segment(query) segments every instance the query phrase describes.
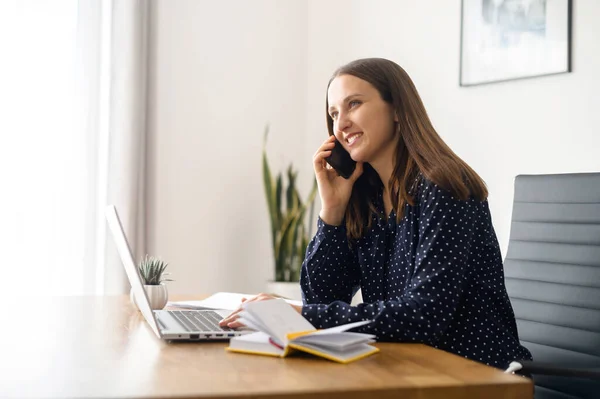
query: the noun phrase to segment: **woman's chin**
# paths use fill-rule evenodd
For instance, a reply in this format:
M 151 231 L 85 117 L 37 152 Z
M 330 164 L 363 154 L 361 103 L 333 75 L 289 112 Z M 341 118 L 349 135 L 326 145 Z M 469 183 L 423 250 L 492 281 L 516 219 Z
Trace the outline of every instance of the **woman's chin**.
M 350 158 L 356 162 L 366 162 L 364 155 L 361 151 L 350 151 Z

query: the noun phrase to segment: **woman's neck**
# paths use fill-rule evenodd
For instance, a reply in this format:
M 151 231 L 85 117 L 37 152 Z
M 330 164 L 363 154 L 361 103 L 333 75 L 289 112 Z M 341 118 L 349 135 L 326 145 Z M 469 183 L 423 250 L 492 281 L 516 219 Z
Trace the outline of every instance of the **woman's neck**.
M 377 173 L 383 185 L 383 203 L 386 216 L 389 215 L 392 209 L 392 204 L 390 192 L 390 183 L 394 170 L 399 137 L 396 135 L 393 139 L 389 141 L 382 151 L 372 160 L 369 163 Z
M 388 215 L 389 215 L 392 209 L 392 204 L 390 192 L 390 182 L 394 167 L 393 158 L 386 161 L 388 162 L 375 162 L 375 164 L 371 163 L 371 165 L 375 170 L 379 176 L 380 179 L 383 184 L 383 204 L 386 217 Z

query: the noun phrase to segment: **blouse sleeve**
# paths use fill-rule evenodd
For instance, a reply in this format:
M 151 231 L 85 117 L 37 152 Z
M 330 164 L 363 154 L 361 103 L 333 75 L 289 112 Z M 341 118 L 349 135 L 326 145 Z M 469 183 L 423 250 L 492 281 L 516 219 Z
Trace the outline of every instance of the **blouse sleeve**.
M 307 248 L 305 259 L 302 266 L 301 275 L 301 285 L 304 304 L 330 303 L 338 300 L 349 304 L 354 294 L 358 289 L 360 278 L 360 271 L 355 253 L 349 248 L 345 226 L 335 226 L 327 225 L 318 217 L 317 226 L 317 231 Z
M 410 282 L 402 296 L 388 300 L 354 306 L 338 301 L 330 303 L 326 301 L 304 306 L 301 313 L 317 328 L 326 328 L 355 321 L 370 320 L 375 321 L 364 327 L 360 331 L 377 335 L 379 340 L 390 341 L 412 341 L 434 344 L 444 332 L 455 315 L 458 304 L 462 297 L 466 278 L 468 259 L 479 207 L 484 204 L 474 199 L 463 201 L 453 198 L 450 194 L 431 182 L 425 181 L 419 191 L 419 200 L 414 211 L 418 213 L 419 229 L 419 239 L 414 261 L 414 271 Z

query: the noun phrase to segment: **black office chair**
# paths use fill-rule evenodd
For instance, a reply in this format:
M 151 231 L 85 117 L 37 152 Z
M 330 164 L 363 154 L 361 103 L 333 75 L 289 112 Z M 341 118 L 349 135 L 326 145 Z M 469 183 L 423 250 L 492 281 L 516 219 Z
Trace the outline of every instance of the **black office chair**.
M 534 374 L 535 399 L 600 398 L 600 173 L 583 174 L 541 175 L 522 175 L 516 176 L 511 228 L 508 251 L 504 262 L 506 285 L 515 313 L 521 342 L 532 352 L 534 362 L 521 362 L 523 372 Z

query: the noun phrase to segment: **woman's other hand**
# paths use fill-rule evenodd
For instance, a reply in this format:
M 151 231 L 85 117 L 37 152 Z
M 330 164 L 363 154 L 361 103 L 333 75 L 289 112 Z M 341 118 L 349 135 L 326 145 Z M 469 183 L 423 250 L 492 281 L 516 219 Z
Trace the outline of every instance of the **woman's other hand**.
M 274 299 L 278 299 L 278 298 L 269 294 L 261 293 L 249 299 L 243 298 L 242 303 L 239 307 L 226 317 L 220 321 L 219 325 L 220 327 L 237 328 L 244 327 L 244 325 L 238 321 L 239 313 L 243 310 L 242 305 L 243 304 L 251 302 L 261 301 Z M 298 313 L 302 313 L 302 306 L 291 305 Z

